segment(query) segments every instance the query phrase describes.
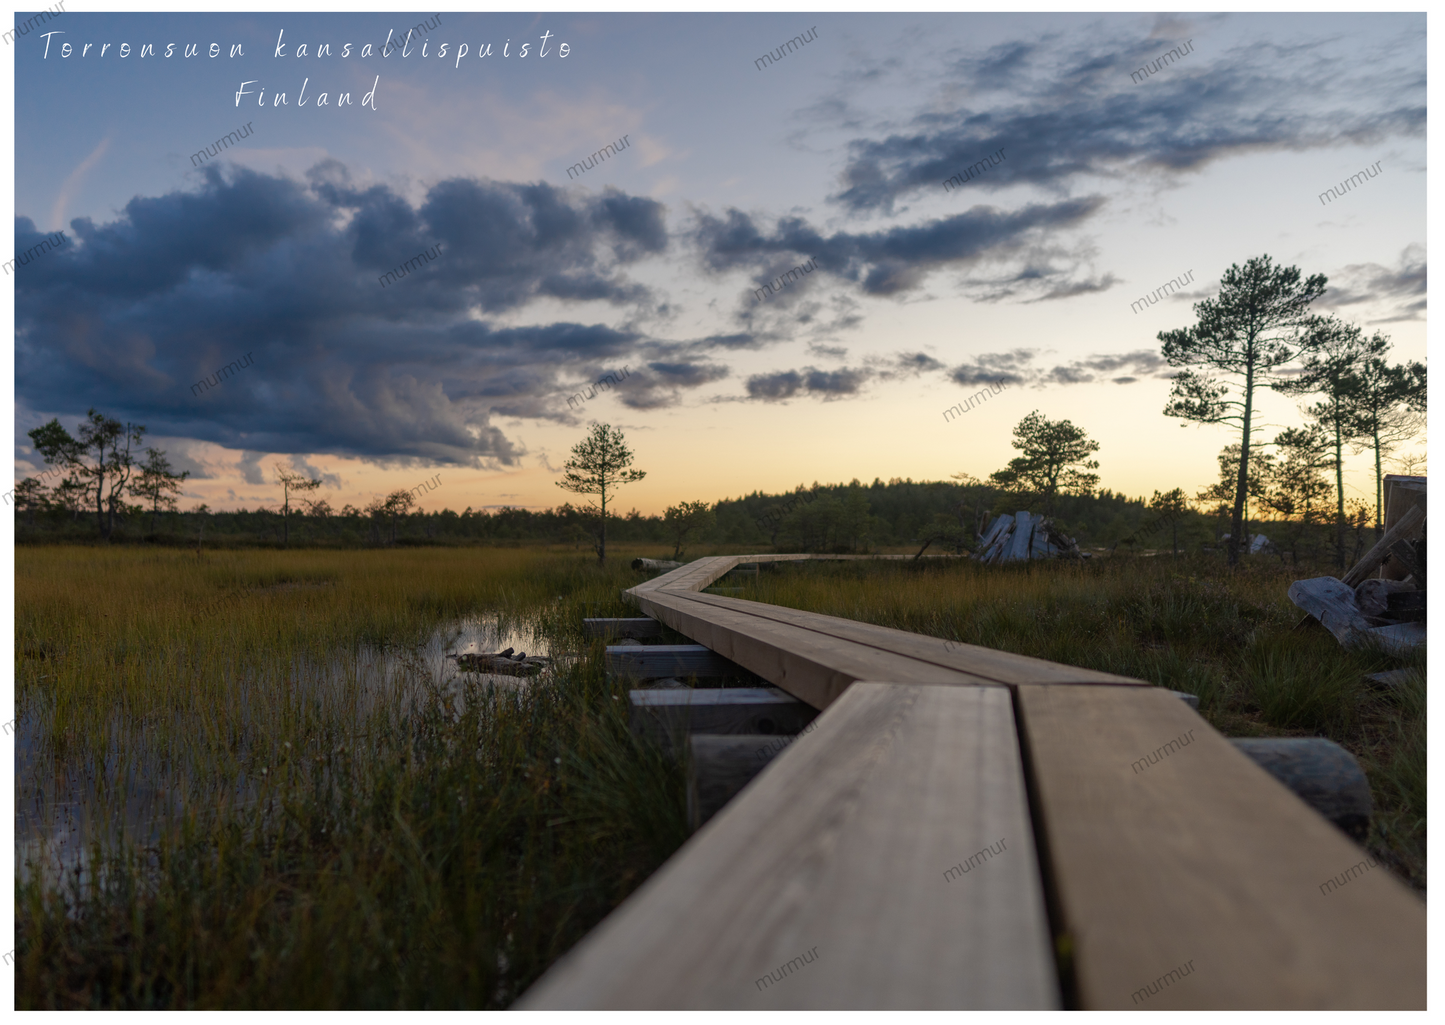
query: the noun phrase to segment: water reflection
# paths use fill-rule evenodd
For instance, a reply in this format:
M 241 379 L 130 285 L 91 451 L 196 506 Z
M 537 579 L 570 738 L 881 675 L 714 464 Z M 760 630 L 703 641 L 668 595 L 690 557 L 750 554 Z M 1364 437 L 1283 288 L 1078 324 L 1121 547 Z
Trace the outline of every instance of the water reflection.
M 319 662 L 293 664 L 282 681 L 257 672 L 233 680 L 245 708 L 258 710 L 238 727 L 239 737 L 231 751 L 219 752 L 183 721 L 183 712 L 166 724 L 166 750 L 152 737 L 161 725 L 118 714 L 111 721 L 104 758 L 52 747 L 48 707 L 25 708 L 15 726 L 16 817 L 15 848 L 18 866 L 32 865 L 54 886 L 64 873 L 78 870 L 83 881 L 90 872 L 93 843 L 110 846 L 123 837 L 147 847 L 192 807 L 227 803 L 244 807 L 253 803 L 269 769 L 252 765 L 256 730 L 267 729 L 281 699 L 300 709 L 327 733 L 361 739 L 366 718 L 380 711 L 404 715 L 434 687 L 458 696 L 467 682 L 518 690 L 550 675 L 519 677 L 461 672 L 447 654 L 492 653 L 511 647 L 515 652 L 553 657 L 551 646 L 536 623 L 476 614 L 443 623 L 420 645 L 411 649 L 366 647 Z

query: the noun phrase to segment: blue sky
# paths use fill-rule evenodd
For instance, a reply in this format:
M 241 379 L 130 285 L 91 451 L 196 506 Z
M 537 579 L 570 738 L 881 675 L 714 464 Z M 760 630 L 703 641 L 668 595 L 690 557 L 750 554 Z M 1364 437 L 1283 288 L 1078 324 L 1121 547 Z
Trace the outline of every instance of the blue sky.
M 1164 418 L 1168 382 L 1156 332 L 1193 323 L 1190 303 L 1214 295 L 1224 269 L 1263 253 L 1331 280 L 1317 307 L 1393 336 L 1396 360 L 1425 357 L 1425 43 L 1423 14 L 1119 15 L 1065 14 L 426 14 L 64 14 L 15 41 L 15 253 L 63 228 L 72 243 L 16 270 L 16 476 L 36 472 L 24 432 L 54 416 L 71 425 L 91 406 L 148 425 L 151 440 L 192 473 L 182 507 L 276 504 L 269 468 L 288 464 L 323 476 L 335 507 L 443 474 L 428 506 L 557 505 L 560 463 L 594 418 L 622 426 L 649 476 L 621 499 L 642 509 L 819 481 L 989 473 L 1009 460 L 1011 427 L 1032 409 L 1073 420 L 1100 441 L 1103 484 L 1132 494 L 1209 484 L 1229 432 Z M 1328 205 L 1318 194 L 1377 161 L 1384 173 Z M 617 389 L 568 408 L 580 388 L 626 366 L 630 374 Z M 1139 313 L 1130 303 L 1192 270 L 1191 286 Z M 941 412 L 992 382 L 1005 390 L 951 423 Z M 250 352 L 254 365 L 196 396 L 192 384 Z M 383 288 L 377 278 L 436 244 L 437 259 Z M 1293 401 L 1264 396 L 1265 425 L 1299 424 Z M 626 135 L 628 147 L 571 180 L 566 169 Z M 942 180 L 1000 149 L 1003 159 L 954 190 Z M 816 269 L 759 302 L 758 287 L 811 260 Z M 192 155 L 246 125 L 250 135 L 197 165 Z M 423 23 L 406 52 L 361 54 Z M 1373 493 L 1363 455 L 1350 463 L 1353 494 Z M 1186 43 L 1191 52 L 1146 77 L 1130 74 Z

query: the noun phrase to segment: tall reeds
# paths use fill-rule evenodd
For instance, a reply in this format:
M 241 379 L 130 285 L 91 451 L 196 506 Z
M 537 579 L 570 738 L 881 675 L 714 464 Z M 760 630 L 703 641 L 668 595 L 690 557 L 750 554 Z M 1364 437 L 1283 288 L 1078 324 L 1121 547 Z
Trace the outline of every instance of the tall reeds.
M 504 1007 L 686 839 L 682 770 L 633 739 L 627 728 L 625 686 L 604 680 L 599 647 L 579 637 L 583 608 L 624 615 L 617 593 L 636 579 L 623 564 L 600 570 L 569 552 L 414 550 L 366 554 L 250 552 L 206 556 L 102 549 L 32 549 L 17 554 L 17 662 L 22 758 L 16 787 L 24 815 L 17 895 L 17 1007 Z M 443 679 L 418 651 L 441 621 L 492 609 L 505 611 L 576 655 L 550 677 L 507 689 Z

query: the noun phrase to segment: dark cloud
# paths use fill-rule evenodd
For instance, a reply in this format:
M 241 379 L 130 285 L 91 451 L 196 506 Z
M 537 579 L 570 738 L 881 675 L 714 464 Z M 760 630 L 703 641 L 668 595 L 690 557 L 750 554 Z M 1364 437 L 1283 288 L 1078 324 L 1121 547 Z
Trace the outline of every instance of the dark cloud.
M 636 376 L 636 385 L 631 377 L 619 390 L 619 397 L 624 405 L 634 409 L 646 409 L 659 408 L 675 404 L 684 389 L 694 389 L 730 376 L 729 368 L 715 364 L 693 363 L 678 363 L 655 361 L 647 364 L 645 370 Z
M 193 191 L 133 199 L 110 223 L 71 222 L 72 242 L 16 270 L 16 393 L 23 407 L 79 416 L 89 404 L 166 436 L 207 440 L 248 452 L 243 479 L 259 485 L 259 454 L 329 452 L 387 463 L 515 464 L 522 451 L 490 422 L 497 416 L 565 418 L 566 381 L 677 343 L 655 343 L 634 329 L 566 321 L 507 328 L 478 318 L 545 300 L 633 307 L 651 301 L 650 291 L 627 277 L 628 265 L 666 250 L 668 238 L 662 205 L 609 188 L 600 195 L 565 192 L 550 186 L 453 178 L 436 183 L 415 207 L 384 185 L 355 189 L 344 166 L 329 160 L 313 168 L 305 183 L 233 167 L 206 167 Z M 636 399 L 657 406 L 727 373 L 724 368 L 681 369 L 689 360 L 673 358 Z M 437 245 L 436 257 L 383 287 L 377 278 Z M 751 335 L 733 335 L 680 345 L 680 349 L 753 346 Z M 16 244 L 21 252 L 41 239 L 30 218 L 16 217 Z M 192 388 L 209 375 L 215 387 Z
M 730 208 L 722 218 L 701 214 L 692 235 L 701 252 L 705 268 L 718 272 L 739 268 L 776 267 L 780 253 L 797 260 L 815 259 L 819 274 L 855 284 L 865 295 L 890 296 L 917 289 L 930 271 L 950 267 L 962 267 L 1014 255 L 1058 230 L 1079 225 L 1099 208 L 1103 201 L 1099 196 L 1046 203 L 1031 203 L 1011 212 L 978 205 L 964 212 L 910 226 L 897 226 L 873 232 L 823 234 L 799 217 L 783 217 L 764 231 L 749 214 Z M 1045 276 L 1036 270 L 1031 277 Z
M 314 466 L 301 455 L 291 455 L 290 462 L 293 470 L 303 474 L 314 480 L 320 480 L 325 488 L 338 489 L 343 488 L 343 482 L 339 474 L 326 472 Z
M 1383 316 L 1369 320 L 1369 324 L 1424 319 L 1427 302 L 1427 262 L 1423 246 L 1411 245 L 1402 252 L 1397 265 L 1393 268 L 1373 263 L 1347 265 L 1342 271 L 1330 275 L 1328 288 L 1317 304 L 1322 310 L 1335 310 L 1348 306 L 1370 303 L 1379 304 Z
M 1169 378 L 1174 372 L 1156 350 L 1137 350 L 1129 353 L 1094 356 L 1055 367 L 1036 378 L 1041 383 L 1076 384 L 1108 379 L 1116 383 L 1132 383 L 1141 377 Z M 1108 377 L 1120 371 L 1128 371 L 1127 376 Z
M 925 353 L 914 353 L 912 354 L 901 354 L 896 357 L 896 365 L 901 369 L 919 373 L 944 369 L 944 364 Z
M 1334 55 L 1315 47 L 1256 43 L 1218 52 L 1196 39 L 1194 51 L 1139 84 L 1130 75 L 1189 37 L 1181 24 L 1178 38 L 1090 39 L 1074 35 L 1033 42 L 1010 41 L 956 61 L 940 91 L 954 102 L 929 104 L 904 127 L 851 141 L 839 191 L 829 198 L 851 211 L 892 213 L 897 202 L 918 192 L 942 192 L 942 182 L 1002 148 L 1004 159 L 951 194 L 962 203 L 1021 183 L 1059 191 L 1086 177 L 1110 179 L 1130 170 L 1174 174 L 1199 170 L 1217 159 L 1246 152 L 1279 151 L 1378 141 L 1390 135 L 1422 135 L 1425 126 L 1423 38 L 1407 53 L 1389 52 L 1389 60 L 1356 59 L 1345 69 Z
M 268 479 L 260 467 L 259 462 L 269 454 L 263 451 L 247 451 L 243 452 L 238 468 L 245 483 L 253 485 L 263 485 L 269 483 Z
M 746 388 L 750 397 L 774 401 L 791 398 L 801 390 L 803 385 L 803 375 L 794 370 L 776 373 L 751 376 L 746 383 Z
M 805 393 L 829 399 L 853 395 L 859 392 L 871 375 L 867 370 L 843 368 L 835 371 L 825 371 L 810 366 L 799 371 L 788 371 L 752 376 L 745 382 L 749 397 L 769 401 L 779 401 Z
M 1138 350 L 1128 353 L 1095 355 L 1043 370 L 1034 365 L 1038 350 L 1021 348 L 1006 352 L 981 354 L 975 357 L 973 363 L 954 367 L 947 376 L 962 387 L 975 387 L 981 385 L 1032 385 L 1037 386 L 1082 384 L 1105 380 L 1118 384 L 1132 383 L 1144 377 L 1167 378 L 1173 373 L 1158 352 L 1151 350 Z

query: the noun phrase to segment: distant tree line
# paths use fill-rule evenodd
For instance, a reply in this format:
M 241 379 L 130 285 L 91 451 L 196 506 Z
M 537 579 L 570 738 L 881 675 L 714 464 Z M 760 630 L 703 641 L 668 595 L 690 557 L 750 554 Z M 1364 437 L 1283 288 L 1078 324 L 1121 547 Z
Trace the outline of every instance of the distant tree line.
M 1373 509 L 1360 499 L 1340 500 L 1339 451 L 1358 432 L 1341 417 L 1284 431 L 1272 443 L 1279 453 L 1255 452 L 1242 509 L 1235 506 L 1241 446 L 1228 446 L 1219 454 L 1220 480 L 1190 498 L 1178 487 L 1135 499 L 1099 487 L 1098 443 L 1068 420 L 1054 421 L 1034 410 L 1015 427 L 1013 447 L 1021 453 L 984 480 L 959 472 L 948 481 L 876 480 L 803 486 L 782 494 L 754 493 L 713 503 L 688 500 L 651 517 L 607 508 L 617 487 L 641 479 L 620 431 L 600 423 L 574 448 L 559 487 L 598 500 L 541 510 L 511 508 L 417 511 L 417 488 L 334 510 L 325 498 L 311 497 L 323 482 L 278 469 L 280 507 L 215 513 L 203 505 L 182 514 L 174 498 L 187 474 L 173 472 L 163 453 L 150 448 L 141 462 L 135 453 L 146 428 L 120 423 L 92 410 L 74 438 L 56 420 L 29 433 L 37 449 L 63 478 L 49 489 L 39 476 L 20 483 L 14 491 L 20 542 L 51 542 L 96 538 L 176 545 L 301 545 L 318 546 L 574 544 L 605 557 L 607 543 L 670 545 L 673 559 L 706 544 L 821 553 L 861 553 L 885 547 L 969 553 L 994 515 L 1026 509 L 1041 513 L 1085 547 L 1180 553 L 1214 548 L 1243 530 L 1245 539 L 1268 521 L 1272 555 L 1313 562 L 1333 543 L 1335 557 L 1361 552 Z M 1315 372 L 1308 363 L 1294 388 L 1308 388 Z M 1408 403 L 1399 420 L 1410 422 Z

